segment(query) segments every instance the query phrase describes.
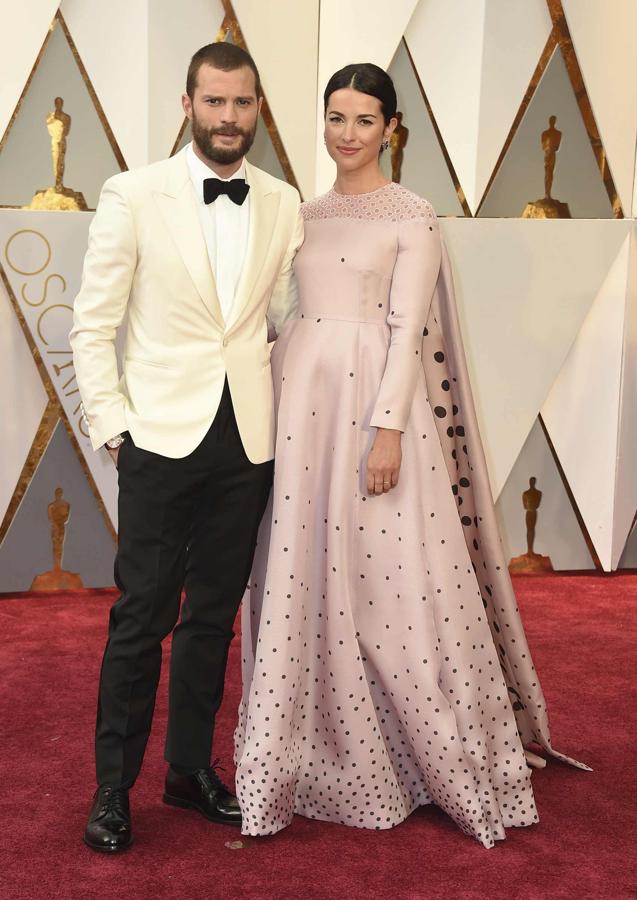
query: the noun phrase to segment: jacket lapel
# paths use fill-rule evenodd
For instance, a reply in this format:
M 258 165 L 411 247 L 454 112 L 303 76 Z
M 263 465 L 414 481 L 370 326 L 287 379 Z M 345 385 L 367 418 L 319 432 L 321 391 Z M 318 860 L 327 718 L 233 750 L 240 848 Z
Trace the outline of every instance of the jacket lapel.
M 260 170 L 246 162 L 246 177 L 250 187 L 250 221 L 246 257 L 237 289 L 232 313 L 228 326 L 228 330 L 237 324 L 246 308 L 257 285 L 258 279 L 266 259 L 272 240 L 280 203 L 280 193 L 272 189 L 270 180 L 262 178 Z
M 221 330 L 226 329 L 219 302 L 204 235 L 201 226 L 197 201 L 188 170 L 184 150 L 169 161 L 170 167 L 167 171 L 163 187 L 154 194 L 165 224 L 169 231 L 199 295 Z

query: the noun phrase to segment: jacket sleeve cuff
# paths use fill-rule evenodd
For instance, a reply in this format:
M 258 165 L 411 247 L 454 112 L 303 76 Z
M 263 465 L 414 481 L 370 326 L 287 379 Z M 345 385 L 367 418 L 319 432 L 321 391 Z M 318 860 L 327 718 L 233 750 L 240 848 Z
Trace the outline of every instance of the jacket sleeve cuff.
M 98 421 L 94 418 L 87 416 L 89 436 L 93 449 L 97 450 L 104 446 L 106 441 L 128 430 L 124 409 L 114 411 L 106 416 L 100 416 Z

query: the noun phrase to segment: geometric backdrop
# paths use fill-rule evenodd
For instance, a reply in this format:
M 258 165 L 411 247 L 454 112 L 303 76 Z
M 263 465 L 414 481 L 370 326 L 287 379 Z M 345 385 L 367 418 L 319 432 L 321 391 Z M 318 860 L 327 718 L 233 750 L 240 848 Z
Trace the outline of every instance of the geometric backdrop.
M 633 64 L 637 6 L 632 0 L 393 0 L 273 0 L 181 0 L 113 0 L 108 4 L 87 4 L 78 0 L 22 0 L 5 18 L 0 71 L 0 410 L 4 428 L 0 489 L 0 591 L 28 590 L 35 576 L 51 567 L 50 505 L 58 487 L 69 504 L 63 568 L 79 573 L 86 587 L 111 584 L 116 527 L 116 474 L 106 454 L 93 452 L 82 429 L 68 333 L 91 217 L 104 180 L 116 172 L 169 156 L 189 140 L 180 101 L 188 59 L 202 43 L 223 39 L 247 46 L 259 66 L 266 98 L 251 161 L 298 187 L 306 200 L 330 188 L 335 173 L 322 140 L 322 91 L 329 74 L 351 61 L 372 61 L 388 69 L 395 81 L 402 117 L 401 150 L 392 156 L 402 184 L 429 198 L 438 212 L 454 268 L 460 316 L 493 493 L 508 558 L 526 552 L 523 494 L 533 476 L 542 492 L 534 551 L 550 557 L 555 570 L 637 567 L 637 282 L 636 187 L 637 85 Z M 25 209 L 36 192 L 52 184 L 51 145 L 46 123 L 57 96 L 70 117 L 64 183 L 84 195 L 88 212 L 44 212 Z M 569 207 L 570 219 L 523 219 L 524 207 L 545 195 L 546 130 L 559 131 L 551 194 Z M 392 177 L 392 157 L 385 153 L 382 164 Z

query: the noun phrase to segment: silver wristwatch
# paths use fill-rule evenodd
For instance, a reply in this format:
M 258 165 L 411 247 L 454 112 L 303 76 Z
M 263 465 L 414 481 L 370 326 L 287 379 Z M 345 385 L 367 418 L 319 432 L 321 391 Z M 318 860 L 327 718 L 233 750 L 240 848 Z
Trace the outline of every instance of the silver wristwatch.
M 124 437 L 120 434 L 106 441 L 105 445 L 108 449 L 112 449 L 112 450 L 116 449 L 121 446 L 124 441 Z

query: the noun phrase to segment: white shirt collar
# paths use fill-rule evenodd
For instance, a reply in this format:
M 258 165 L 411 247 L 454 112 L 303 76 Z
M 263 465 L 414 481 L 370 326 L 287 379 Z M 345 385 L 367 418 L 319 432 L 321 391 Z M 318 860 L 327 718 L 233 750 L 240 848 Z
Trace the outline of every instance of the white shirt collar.
M 186 152 L 186 156 L 192 181 L 198 195 L 203 203 L 203 182 L 205 178 L 216 177 L 223 181 L 228 181 L 236 179 L 246 179 L 246 162 L 244 157 L 239 168 L 230 178 L 225 179 L 221 178 L 200 159 L 194 151 L 192 141 L 187 147 Z

